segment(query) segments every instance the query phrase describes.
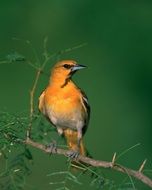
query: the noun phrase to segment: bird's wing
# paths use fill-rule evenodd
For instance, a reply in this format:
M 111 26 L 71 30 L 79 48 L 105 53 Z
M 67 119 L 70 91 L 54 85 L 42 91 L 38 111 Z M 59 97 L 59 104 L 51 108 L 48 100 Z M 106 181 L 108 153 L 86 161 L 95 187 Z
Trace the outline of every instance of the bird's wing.
M 81 102 L 85 112 L 84 115 L 84 124 L 85 122 L 83 129 L 83 135 L 85 133 L 89 122 L 90 116 L 90 106 L 88 102 L 88 99 L 85 93 L 81 90 Z
M 39 98 L 39 103 L 38 107 L 41 112 L 45 115 L 44 101 L 45 91 L 43 91 Z

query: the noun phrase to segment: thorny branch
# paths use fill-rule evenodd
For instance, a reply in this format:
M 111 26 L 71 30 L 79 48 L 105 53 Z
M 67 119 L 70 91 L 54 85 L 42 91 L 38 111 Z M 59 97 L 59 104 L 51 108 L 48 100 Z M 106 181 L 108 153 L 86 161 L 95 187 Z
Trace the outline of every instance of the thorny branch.
M 126 174 L 135 178 L 152 188 L 152 179 L 151 179 L 142 173 L 142 171 L 138 170 L 134 170 L 123 166 L 119 164 L 115 163 L 114 159 L 113 158 L 111 162 L 105 161 L 97 160 L 87 157 L 86 157 L 79 155 L 77 160 L 75 161 L 85 163 L 90 165 L 90 166 L 106 168 L 113 169 L 113 170 L 121 172 Z M 51 150 L 51 152 L 50 153 L 50 149 L 45 147 L 44 145 L 33 141 L 34 140 L 28 139 L 25 141 L 24 142 L 25 144 L 41 150 L 45 152 L 45 153 L 49 153 L 67 156 L 68 158 L 69 150 L 66 150 L 58 148 L 55 150 Z M 143 167 L 143 164 L 142 165 Z
M 30 138 L 31 134 L 32 127 L 32 123 L 34 111 L 34 97 L 35 93 L 38 83 L 41 73 L 43 73 L 44 68 L 48 61 L 52 58 L 56 56 L 58 56 L 64 53 L 66 53 L 75 49 L 82 47 L 87 44 L 81 44 L 77 46 L 55 53 L 50 56 L 49 55 L 46 48 L 47 38 L 44 41 L 44 51 L 43 56 L 44 54 L 45 59 L 41 66 L 37 67 L 36 66 L 29 64 L 36 69 L 36 76 L 34 81 L 33 86 L 30 92 L 30 120 L 29 125 L 27 131 L 27 137 L 25 141 L 24 140 L 24 144 L 29 145 L 33 147 L 41 150 L 45 152 L 45 153 L 49 153 L 61 155 L 68 156 L 69 150 L 66 150 L 58 148 L 55 150 L 51 150 L 48 148 L 42 144 L 35 142 Z M 151 179 L 142 173 L 144 167 L 146 162 L 146 160 L 142 163 L 139 169 L 140 170 L 135 170 L 128 168 L 116 163 L 116 152 L 113 157 L 111 162 L 105 161 L 97 160 L 79 155 L 77 160 L 75 161 L 85 163 L 91 166 L 98 167 L 107 168 L 124 173 L 135 178 L 152 188 L 152 179 Z

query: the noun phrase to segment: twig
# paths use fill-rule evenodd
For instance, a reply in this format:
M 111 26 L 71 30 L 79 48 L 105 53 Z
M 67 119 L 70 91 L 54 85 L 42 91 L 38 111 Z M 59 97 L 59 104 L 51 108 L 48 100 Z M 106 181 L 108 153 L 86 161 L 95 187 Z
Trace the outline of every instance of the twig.
M 137 171 L 123 166 L 116 163 L 114 163 L 106 161 L 97 160 L 87 157 L 86 157 L 79 155 L 78 157 L 78 161 L 88 164 L 95 167 L 99 167 L 112 169 L 126 174 L 135 178 L 152 188 L 152 179 L 151 179 L 145 175 L 140 171 Z M 24 142 L 24 143 L 31 146 L 41 150 L 45 152 L 46 153 L 50 153 L 50 149 L 45 147 L 44 145 L 33 141 L 34 140 L 28 139 Z M 69 150 L 68 150 L 57 148 L 57 150 L 52 150 L 52 154 L 64 155 L 64 156 L 68 157 L 67 155 L 69 154 Z
M 32 126 L 32 122 L 34 110 L 34 96 L 35 92 L 38 82 L 41 72 L 41 69 L 38 69 L 36 75 L 34 83 L 32 88 L 30 92 L 30 120 L 27 132 L 27 138 L 30 138 L 31 130 Z
M 30 93 L 31 98 L 30 99 L 30 116 L 32 117 L 34 110 L 34 98 L 35 90 L 39 79 L 40 73 L 41 75 L 41 71 L 40 68 L 37 72 L 33 87 Z

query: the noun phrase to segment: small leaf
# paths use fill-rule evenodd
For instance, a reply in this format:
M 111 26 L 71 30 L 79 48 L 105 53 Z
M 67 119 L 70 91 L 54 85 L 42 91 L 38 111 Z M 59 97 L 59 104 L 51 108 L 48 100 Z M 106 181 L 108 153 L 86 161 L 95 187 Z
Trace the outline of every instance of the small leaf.
M 24 153 L 25 157 L 29 160 L 33 160 L 33 157 L 30 151 L 28 151 L 30 150 L 26 148 Z
M 25 57 L 22 55 L 16 52 L 12 53 L 6 56 L 6 59 L 10 62 L 21 61 L 25 61 Z

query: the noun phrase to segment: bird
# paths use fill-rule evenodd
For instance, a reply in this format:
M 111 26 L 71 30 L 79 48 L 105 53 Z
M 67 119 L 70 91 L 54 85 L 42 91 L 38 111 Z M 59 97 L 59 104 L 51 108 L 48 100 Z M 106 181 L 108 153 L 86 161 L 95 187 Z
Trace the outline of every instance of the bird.
M 83 137 L 88 127 L 90 116 L 90 108 L 86 94 L 73 82 L 72 77 L 77 71 L 86 68 L 86 66 L 78 64 L 75 60 L 61 60 L 55 64 L 51 72 L 48 86 L 45 89 L 42 93 L 39 98 L 39 104 L 38 106 L 40 111 L 49 121 L 56 129 L 59 135 L 64 137 L 69 148 L 70 152 L 70 156 L 74 158 L 78 157 L 78 155 L 87 156 L 87 151 L 84 145 L 83 141 Z

